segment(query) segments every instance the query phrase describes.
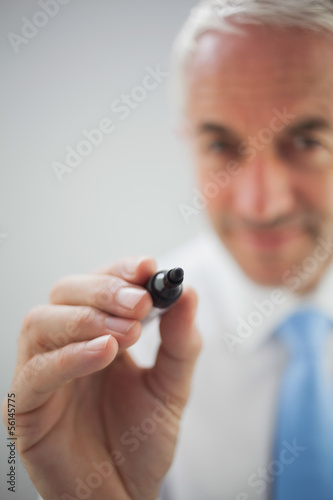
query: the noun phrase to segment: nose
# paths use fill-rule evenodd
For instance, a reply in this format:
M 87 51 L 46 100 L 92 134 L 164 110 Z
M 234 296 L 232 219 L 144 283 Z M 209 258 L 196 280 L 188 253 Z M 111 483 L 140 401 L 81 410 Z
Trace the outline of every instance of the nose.
M 233 199 L 234 209 L 238 216 L 259 222 L 267 222 L 292 212 L 295 206 L 295 196 L 288 168 L 284 164 L 273 152 L 264 151 L 257 154 L 256 158 L 251 162 L 246 162 L 239 176 L 233 180 L 234 184 L 234 195 Z

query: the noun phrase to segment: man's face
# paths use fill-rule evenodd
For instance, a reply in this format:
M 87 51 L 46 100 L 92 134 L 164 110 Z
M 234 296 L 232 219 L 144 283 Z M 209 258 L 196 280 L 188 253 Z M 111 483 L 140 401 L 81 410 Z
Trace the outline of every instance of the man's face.
M 250 278 L 261 284 L 278 285 L 285 281 L 283 277 L 295 273 L 308 270 L 311 262 L 313 271 L 306 275 L 299 290 L 311 286 L 318 278 L 331 259 L 332 253 L 321 249 L 317 255 L 318 239 L 331 240 L 333 231 L 333 40 L 318 34 L 296 28 L 281 30 L 277 28 L 257 26 L 246 26 L 246 36 L 210 32 L 201 36 L 198 42 L 198 49 L 187 70 L 187 92 L 186 115 L 199 171 L 200 191 L 207 193 L 207 211 L 214 227 L 223 242 Z M 215 192 L 211 183 L 219 184 Z

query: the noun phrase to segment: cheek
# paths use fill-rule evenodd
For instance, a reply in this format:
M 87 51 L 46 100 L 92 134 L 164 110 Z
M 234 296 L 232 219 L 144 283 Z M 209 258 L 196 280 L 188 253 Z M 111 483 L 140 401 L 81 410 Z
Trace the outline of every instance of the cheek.
M 200 191 L 205 198 L 207 211 L 212 215 L 216 212 L 220 213 L 222 211 L 229 211 L 232 199 L 232 179 L 231 175 L 224 171 L 214 172 L 213 170 L 209 170 L 205 168 L 199 168 L 199 173 L 198 178 Z
M 306 206 L 310 207 L 319 214 L 326 215 L 333 215 L 333 175 L 331 174 L 321 177 L 323 178 L 309 178 L 300 180 L 297 184 L 297 192 L 300 198 Z

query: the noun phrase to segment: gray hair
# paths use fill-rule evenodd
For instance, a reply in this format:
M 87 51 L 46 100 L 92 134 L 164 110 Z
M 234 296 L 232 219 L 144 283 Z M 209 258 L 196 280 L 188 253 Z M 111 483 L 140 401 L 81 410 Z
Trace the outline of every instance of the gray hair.
M 240 24 L 257 24 L 284 27 L 300 27 L 314 31 L 333 34 L 333 0 L 203 0 L 193 9 L 175 41 L 172 52 L 171 62 L 173 75 L 170 89 L 177 108 L 182 107 L 184 102 L 184 73 L 188 62 L 196 49 L 196 43 L 200 35 L 208 31 L 216 31 L 224 33 L 243 33 Z

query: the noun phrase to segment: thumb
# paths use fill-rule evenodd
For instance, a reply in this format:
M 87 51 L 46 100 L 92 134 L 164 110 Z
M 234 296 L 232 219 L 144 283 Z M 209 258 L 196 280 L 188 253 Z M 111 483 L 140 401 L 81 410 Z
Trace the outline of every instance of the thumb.
M 200 352 L 202 344 L 200 336 L 194 322 L 198 299 L 194 290 L 190 288 L 186 288 L 183 292 L 181 297 L 171 309 L 163 315 L 160 323 L 161 343 L 154 366 L 150 369 L 148 374 L 150 387 L 156 396 L 174 410 L 177 408 L 177 414 L 182 411 L 187 401 L 190 392 L 191 380 L 196 360 Z

